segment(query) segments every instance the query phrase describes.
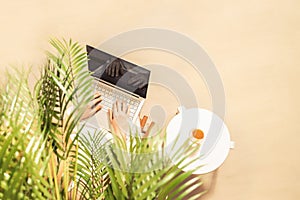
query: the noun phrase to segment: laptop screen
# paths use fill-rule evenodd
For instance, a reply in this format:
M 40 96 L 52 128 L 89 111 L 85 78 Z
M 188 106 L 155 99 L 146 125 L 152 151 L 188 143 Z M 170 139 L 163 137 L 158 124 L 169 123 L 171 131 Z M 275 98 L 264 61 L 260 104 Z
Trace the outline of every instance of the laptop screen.
M 126 90 L 144 98 L 146 98 L 150 74 L 150 71 L 137 65 L 124 60 L 87 45 L 88 61 L 88 67 L 89 71 L 93 72 L 92 76 L 110 83 Z

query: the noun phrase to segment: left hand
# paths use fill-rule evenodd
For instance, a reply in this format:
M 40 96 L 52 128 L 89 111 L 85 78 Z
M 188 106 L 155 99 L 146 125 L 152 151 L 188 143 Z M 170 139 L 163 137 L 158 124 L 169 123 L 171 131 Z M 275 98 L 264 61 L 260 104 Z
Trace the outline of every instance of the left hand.
M 89 103 L 87 108 L 83 114 L 81 118 L 81 120 L 83 120 L 87 119 L 91 117 L 95 114 L 102 109 L 102 105 L 100 105 L 101 101 L 102 101 L 101 96 L 101 94 L 97 92 L 98 93 L 95 93 L 93 100 Z

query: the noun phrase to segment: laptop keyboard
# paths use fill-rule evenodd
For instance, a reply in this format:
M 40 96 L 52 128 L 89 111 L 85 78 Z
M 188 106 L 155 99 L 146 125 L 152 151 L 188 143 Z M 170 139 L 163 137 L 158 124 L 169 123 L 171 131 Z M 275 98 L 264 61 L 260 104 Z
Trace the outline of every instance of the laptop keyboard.
M 140 101 L 139 99 L 135 98 L 131 95 L 121 91 L 117 89 L 115 89 L 102 83 L 97 82 L 96 84 L 95 82 L 95 89 L 101 94 L 101 98 L 102 100 L 101 105 L 103 106 L 102 110 L 107 111 L 109 110 L 107 109 L 112 109 L 112 106 L 115 101 L 118 100 L 118 101 L 127 103 L 128 106 L 129 104 L 129 116 L 132 120 L 138 108 Z

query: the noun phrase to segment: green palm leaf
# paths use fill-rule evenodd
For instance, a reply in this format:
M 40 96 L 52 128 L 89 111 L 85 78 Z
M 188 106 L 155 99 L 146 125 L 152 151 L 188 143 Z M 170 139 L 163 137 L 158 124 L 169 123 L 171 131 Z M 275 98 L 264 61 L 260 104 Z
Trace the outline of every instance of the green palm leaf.
M 90 75 L 87 69 L 87 59 L 86 54 L 78 43 L 73 43 L 70 39 L 67 43 L 66 39 L 62 41 L 55 39 L 51 39 L 50 43 L 54 48 L 56 52 L 55 53 L 47 52 L 49 60 L 43 72 L 42 77 L 37 86 L 37 94 L 40 104 L 40 108 L 41 118 L 43 119 L 42 130 L 44 130 L 45 135 L 52 143 L 53 148 L 57 155 L 61 159 L 66 159 L 74 143 L 70 139 L 71 134 L 75 132 L 75 133 L 82 114 L 87 103 L 93 98 Z M 67 111 L 70 107 L 74 108 L 68 114 Z
M 105 195 L 105 190 L 109 182 L 109 176 L 104 164 L 100 161 L 105 158 L 102 157 L 106 145 L 107 145 L 111 142 L 105 139 L 106 133 L 102 131 L 98 132 L 97 131 L 93 132 L 87 132 L 85 135 L 81 134 L 79 138 L 79 143 L 78 156 L 71 168 L 74 173 L 76 166 L 77 168 L 76 178 L 77 180 L 77 188 L 78 196 L 82 199 L 104 199 Z M 73 155 L 77 154 L 73 151 Z
M 180 158 L 176 166 L 170 164 L 164 154 L 158 150 L 162 145 L 163 140 L 159 137 L 155 138 L 147 138 L 131 137 L 128 146 L 128 151 L 123 148 L 123 144 L 116 145 L 120 143 L 116 140 L 114 145 L 110 148 L 106 148 L 104 156 L 109 159 L 109 162 L 104 162 L 109 175 L 110 183 L 107 189 L 110 199 L 134 199 L 138 200 L 149 199 L 183 199 L 189 196 L 189 198 L 197 198 L 203 194 L 190 195 L 191 190 L 199 187 L 202 183 L 199 176 L 194 177 L 191 181 L 186 181 L 196 169 L 183 173 L 181 169 L 177 166 L 185 167 L 193 163 L 196 159 L 186 162 L 187 158 L 194 153 L 198 149 L 190 149 L 184 152 L 184 156 L 180 151 L 175 154 Z M 184 143 L 183 147 L 187 145 Z
M 33 199 L 37 198 L 42 199 L 48 199 L 52 196 L 49 192 L 49 184 L 43 177 L 48 156 L 46 155 L 44 150 L 45 144 L 38 129 L 38 124 L 36 108 L 37 108 L 37 103 L 33 98 L 28 86 L 27 77 L 22 72 L 15 71 L 13 75 L 8 73 L 8 82 L 5 91 L 1 91 L 0 147 L 0 183 L 0 199 Z

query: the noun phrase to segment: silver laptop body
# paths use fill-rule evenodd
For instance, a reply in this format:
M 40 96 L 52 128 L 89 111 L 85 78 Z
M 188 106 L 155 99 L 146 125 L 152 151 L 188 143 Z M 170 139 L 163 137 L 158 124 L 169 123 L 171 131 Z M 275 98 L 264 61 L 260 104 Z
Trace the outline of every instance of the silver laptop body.
M 104 107 L 92 117 L 86 120 L 86 122 L 91 124 L 95 127 L 103 128 L 109 131 L 110 127 L 107 111 L 112 108 L 113 103 L 117 100 L 126 103 L 130 107 L 129 113 L 129 117 L 134 123 L 137 122 L 138 116 L 146 97 L 150 75 L 150 71 L 144 68 L 102 51 L 87 45 L 88 61 L 88 68 L 92 73 L 94 85 L 94 90 L 101 94 L 102 101 L 100 104 Z M 117 64 L 122 64 L 122 70 L 120 70 L 118 74 L 109 75 L 109 69 L 111 73 L 112 64 Z

